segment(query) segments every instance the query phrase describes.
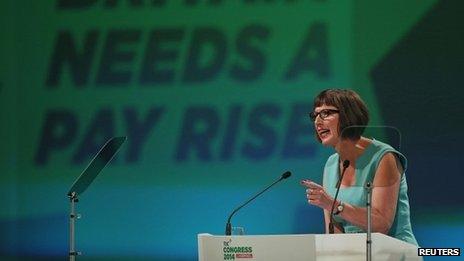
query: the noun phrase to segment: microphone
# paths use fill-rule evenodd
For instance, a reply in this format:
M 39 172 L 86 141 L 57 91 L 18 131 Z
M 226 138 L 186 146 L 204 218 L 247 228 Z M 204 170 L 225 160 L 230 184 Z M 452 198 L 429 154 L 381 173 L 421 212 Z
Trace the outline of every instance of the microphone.
M 344 160 L 343 163 L 343 168 L 342 173 L 336 185 L 336 189 L 337 188 L 333 203 L 331 209 L 330 215 L 329 230 L 329 234 L 333 234 L 334 232 L 334 222 L 333 215 L 334 209 L 338 195 L 343 177 L 345 172 L 347 168 L 350 164 L 350 161 L 348 160 Z
M 286 179 L 291 176 L 291 172 L 290 171 L 286 171 L 286 172 L 282 174 L 280 178 L 267 187 L 263 190 L 251 198 L 243 204 L 236 208 L 229 216 L 227 222 L 225 231 L 225 235 L 231 235 L 231 227 L 232 227 L 230 222 L 232 217 L 236 212 L 263 193 L 276 184 L 284 179 Z

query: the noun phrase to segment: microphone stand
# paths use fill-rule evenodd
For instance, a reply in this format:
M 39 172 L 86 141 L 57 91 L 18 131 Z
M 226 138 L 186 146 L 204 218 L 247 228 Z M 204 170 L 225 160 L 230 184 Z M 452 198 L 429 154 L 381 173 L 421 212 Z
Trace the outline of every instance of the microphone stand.
M 367 232 L 366 237 L 367 235 L 366 242 L 366 259 L 367 261 L 371 261 L 372 259 L 372 239 L 371 235 L 372 229 L 372 214 L 371 216 L 372 206 L 371 200 L 372 194 L 372 186 L 371 182 L 367 182 L 365 186 L 367 199 L 366 197 L 367 217 Z
M 230 236 L 231 234 L 232 227 L 231 222 L 230 222 L 233 215 L 239 210 L 253 200 L 262 194 L 273 186 L 277 183 L 284 179 L 285 179 L 291 176 L 291 172 L 287 171 L 277 180 L 263 190 L 259 193 L 254 196 L 234 210 L 229 216 L 226 224 L 225 235 Z
M 334 232 L 334 222 L 333 215 L 334 209 L 338 195 L 343 177 L 346 170 L 350 163 L 348 160 L 344 160 L 346 161 L 343 161 L 343 168 L 340 179 L 338 180 L 336 193 L 334 197 L 334 200 L 332 204 L 330 215 L 329 230 L 329 234 L 333 234 Z

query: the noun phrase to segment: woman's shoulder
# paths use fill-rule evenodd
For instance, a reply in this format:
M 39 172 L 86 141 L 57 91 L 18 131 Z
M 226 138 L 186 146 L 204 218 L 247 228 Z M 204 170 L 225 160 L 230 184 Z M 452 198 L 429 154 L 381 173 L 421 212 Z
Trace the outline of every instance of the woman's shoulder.
M 389 149 L 394 150 L 394 148 L 390 145 L 386 143 L 375 139 L 371 139 L 371 145 L 375 148 L 377 149 L 375 150 L 387 150 Z
M 386 143 L 373 139 L 372 138 L 371 145 L 373 154 L 379 157 L 381 157 L 386 153 L 391 152 L 395 153 L 399 153 L 397 150 L 390 145 Z
M 405 156 L 400 152 L 396 149 L 394 148 L 390 145 L 386 143 L 373 139 L 371 144 L 375 150 L 374 154 L 373 159 L 376 163 L 378 165 L 385 155 L 389 154 L 393 155 L 398 159 L 402 166 L 404 172 L 406 170 L 407 166 L 407 160 Z
M 326 168 L 334 165 L 338 166 L 339 158 L 338 154 L 336 153 L 335 153 L 330 156 L 329 157 L 326 162 Z
M 333 173 L 337 171 L 338 165 L 338 159 L 339 157 L 337 153 L 333 153 L 327 160 L 324 168 L 323 177 L 323 186 L 327 189 L 332 187 L 336 187 L 334 185 L 336 181 L 334 181 L 334 177 L 338 177 L 335 175 L 331 175 L 331 173 Z

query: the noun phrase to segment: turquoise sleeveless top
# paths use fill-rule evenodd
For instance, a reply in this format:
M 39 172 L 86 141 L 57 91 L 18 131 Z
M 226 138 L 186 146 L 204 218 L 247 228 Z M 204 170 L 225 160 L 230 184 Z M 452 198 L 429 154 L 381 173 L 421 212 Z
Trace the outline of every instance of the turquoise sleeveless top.
M 366 193 L 364 186 L 368 181 L 373 182 L 376 171 L 382 157 L 388 152 L 392 152 L 397 156 L 406 172 L 407 161 L 404 156 L 389 145 L 376 140 L 372 139 L 372 143 L 368 146 L 363 154 L 356 160 L 355 169 L 356 181 L 354 186 L 340 188 L 338 196 L 339 200 L 354 206 L 362 207 L 366 207 Z M 412 244 L 418 245 L 411 228 L 409 201 L 407 193 L 407 185 L 406 178 L 403 171 L 401 179 L 396 211 L 393 223 L 387 235 Z M 329 157 L 324 168 L 323 185 L 327 193 L 333 197 L 336 192 L 336 184 L 338 180 L 339 172 L 339 155 L 336 153 Z M 335 215 L 335 221 L 340 223 L 344 227 L 345 233 L 365 233 L 362 229 L 348 222 L 340 217 Z

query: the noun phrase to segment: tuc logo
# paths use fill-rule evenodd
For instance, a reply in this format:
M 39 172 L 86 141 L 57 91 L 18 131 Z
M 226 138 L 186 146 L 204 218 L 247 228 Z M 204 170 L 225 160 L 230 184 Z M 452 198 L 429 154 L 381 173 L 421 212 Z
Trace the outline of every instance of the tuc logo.
M 223 250 L 224 260 L 231 260 L 249 258 L 253 258 L 253 251 L 251 246 L 233 246 L 231 237 L 228 241 L 223 241 Z

